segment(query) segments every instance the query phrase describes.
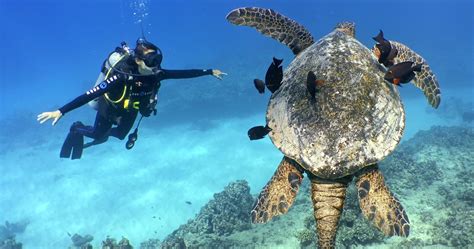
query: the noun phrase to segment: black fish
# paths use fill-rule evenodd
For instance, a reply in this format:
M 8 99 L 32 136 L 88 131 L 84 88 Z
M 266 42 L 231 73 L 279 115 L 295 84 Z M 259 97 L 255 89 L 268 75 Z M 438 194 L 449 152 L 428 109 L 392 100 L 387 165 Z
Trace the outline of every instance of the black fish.
M 262 80 L 258 79 L 254 79 L 254 84 L 256 88 L 260 94 L 263 94 L 265 90 L 265 84 Z
M 184 202 L 189 205 L 193 204 L 189 201 Z
M 398 54 L 398 50 L 394 47 L 392 47 L 391 43 L 383 37 L 383 32 L 384 31 L 380 30 L 379 34 L 375 37 L 372 38 L 379 43 L 375 45 L 376 50 L 375 53 L 378 59 L 378 62 L 383 64 L 388 67 L 393 65 L 393 60 Z
M 307 76 L 307 80 L 306 85 L 308 90 L 310 94 L 312 99 L 315 99 L 315 95 L 318 90 L 317 87 L 324 83 L 324 81 L 322 80 L 318 80 L 316 79 L 316 75 L 311 71 L 309 71 Z
M 422 64 L 414 64 L 416 63 L 410 61 L 406 61 L 406 62 L 399 63 L 390 67 L 384 77 L 384 79 L 396 85 L 398 85 L 401 83 L 407 83 L 411 81 L 415 77 L 415 73 L 413 72 L 420 72 L 421 70 Z
M 264 126 L 255 126 L 248 130 L 248 135 L 250 140 L 256 140 L 264 138 L 271 130 L 272 129 L 268 127 L 268 125 Z
M 273 56 L 273 61 L 272 63 L 269 67 L 266 73 L 265 79 L 265 83 L 267 87 L 272 93 L 276 91 L 280 86 L 283 78 L 283 72 L 281 64 L 283 60 L 279 60 L 274 57 Z

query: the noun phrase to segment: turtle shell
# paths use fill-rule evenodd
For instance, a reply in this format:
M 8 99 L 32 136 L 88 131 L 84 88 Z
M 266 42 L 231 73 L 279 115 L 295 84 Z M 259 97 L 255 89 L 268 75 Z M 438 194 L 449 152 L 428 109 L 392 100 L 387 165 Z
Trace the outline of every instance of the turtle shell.
M 379 64 L 372 52 L 354 38 L 342 32 L 335 30 L 298 54 L 285 71 L 281 87 L 271 97 L 266 114 L 267 124 L 272 130 L 269 135 L 273 143 L 287 156 L 297 161 L 304 169 L 321 178 L 328 179 L 335 179 L 353 174 L 362 168 L 378 162 L 394 150 L 402 136 L 405 124 L 405 113 L 396 87 L 383 79 L 386 69 Z M 325 81 L 317 89 L 314 100 L 307 89 L 307 76 L 309 71 L 313 72 L 319 80 Z

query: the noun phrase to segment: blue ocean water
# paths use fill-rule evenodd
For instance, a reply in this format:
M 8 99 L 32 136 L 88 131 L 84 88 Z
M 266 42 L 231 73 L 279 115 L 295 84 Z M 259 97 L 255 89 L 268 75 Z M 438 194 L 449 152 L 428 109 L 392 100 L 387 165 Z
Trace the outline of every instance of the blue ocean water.
M 253 78 L 263 78 L 272 57 L 283 58 L 286 67 L 294 57 L 288 48 L 250 28 L 231 25 L 225 19 L 226 13 L 237 7 L 256 6 L 274 9 L 304 25 L 317 39 L 330 32 L 336 23 L 346 20 L 354 21 L 357 26 L 356 36 L 365 46 L 373 47 L 373 38 L 382 28 L 387 38 L 402 42 L 421 54 L 428 62 L 438 78 L 443 93 L 439 110 L 431 110 L 421 91 L 415 87 L 407 85 L 400 89 L 407 113 L 405 139 L 434 125 L 462 124 L 461 113 L 473 109 L 474 84 L 473 47 L 474 5 L 472 1 L 303 1 L 183 1 L 122 0 L 118 1 L 0 0 L 0 43 L 3 50 L 0 59 L 0 117 L 2 123 L 0 153 L 0 221 L 29 220 L 27 230 L 16 237 L 28 248 L 65 248 L 71 243 L 67 233 L 92 233 L 100 239 L 109 235 L 117 237 L 125 236 L 134 241 L 142 241 L 153 236 L 161 238 L 195 215 L 201 206 L 229 182 L 238 179 L 246 179 L 255 194 L 266 183 L 281 158 L 281 154 L 268 139 L 250 142 L 247 136 L 248 128 L 263 123 L 269 95 L 259 96 L 252 83 Z M 158 115 L 144 120 L 136 147 L 129 151 L 125 150 L 123 141 L 112 139 L 103 145 L 87 149 L 82 159 L 74 161 L 58 158 L 59 150 L 72 122 L 78 120 L 92 124 L 96 113 L 86 106 L 65 115 L 56 126 L 37 123 L 36 116 L 42 112 L 55 110 L 86 91 L 94 84 L 103 61 L 110 52 L 124 40 L 132 46 L 140 35 L 142 26 L 148 39 L 159 46 L 164 56 L 162 66 L 169 69 L 216 68 L 228 73 L 222 82 L 210 77 L 164 81 L 159 94 Z

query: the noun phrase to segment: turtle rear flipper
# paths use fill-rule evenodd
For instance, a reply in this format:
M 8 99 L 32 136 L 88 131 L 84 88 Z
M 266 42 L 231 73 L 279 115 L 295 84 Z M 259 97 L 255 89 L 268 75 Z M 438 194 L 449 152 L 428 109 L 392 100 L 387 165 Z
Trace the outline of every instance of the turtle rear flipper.
M 274 10 L 255 7 L 248 7 L 244 8 L 239 8 L 232 11 L 227 15 L 226 19 L 233 24 L 243 26 L 247 26 L 256 28 L 260 32 L 265 35 L 273 38 L 288 46 L 292 50 L 295 55 L 299 54 L 300 52 L 314 43 L 314 39 L 308 30 L 293 20 L 274 11 Z
M 394 63 L 397 64 L 406 61 L 411 61 L 417 64 L 422 64 L 421 71 L 417 73 L 413 81 L 415 86 L 421 89 L 431 105 L 435 108 L 439 106 L 441 99 L 441 94 L 438 82 L 434 74 L 427 63 L 425 59 L 405 45 L 401 43 L 394 41 L 389 42 L 397 49 L 398 53 L 394 59 Z
M 357 180 L 356 185 L 358 192 L 360 207 L 365 217 L 369 220 L 381 231 L 388 236 L 392 236 L 396 235 L 404 237 L 408 237 L 410 228 L 408 217 L 404 209 L 398 200 L 393 195 L 385 184 L 383 176 L 376 164 L 365 169 L 359 176 Z
M 263 189 L 257 199 L 251 212 L 253 223 L 265 223 L 275 216 L 287 213 L 295 199 L 303 178 L 302 169 L 296 162 L 286 157 L 284 157 L 273 176 Z

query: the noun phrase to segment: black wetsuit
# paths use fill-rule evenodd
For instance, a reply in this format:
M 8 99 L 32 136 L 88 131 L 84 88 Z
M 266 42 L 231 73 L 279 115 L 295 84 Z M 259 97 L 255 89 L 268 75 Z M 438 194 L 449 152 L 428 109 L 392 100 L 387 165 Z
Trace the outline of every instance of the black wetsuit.
M 96 86 L 59 109 L 60 112 L 64 115 L 68 112 L 98 98 L 98 113 L 97 113 L 94 126 L 83 126 L 85 125 L 74 126 L 75 132 L 95 140 L 100 140 L 105 141 L 110 135 L 120 139 L 124 139 L 133 126 L 135 120 L 139 111 L 145 117 L 150 115 L 156 105 L 153 101 L 159 89 L 161 80 L 191 78 L 212 74 L 212 69 L 202 70 L 197 69 L 185 70 L 174 70 L 160 69 L 157 74 L 142 76 L 132 76 L 115 71 L 105 80 Z M 134 62 L 132 58 L 118 63 L 115 67 L 121 71 L 137 75 L 139 74 L 138 67 Z M 127 98 L 130 104 L 128 108 L 124 108 L 124 102 Z M 113 103 L 105 98 L 105 93 L 110 100 L 121 100 Z M 114 123 L 118 127 L 111 128 Z

